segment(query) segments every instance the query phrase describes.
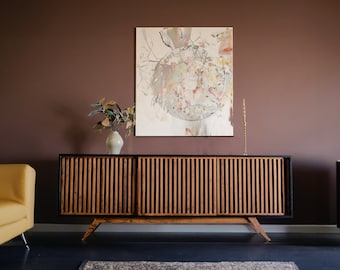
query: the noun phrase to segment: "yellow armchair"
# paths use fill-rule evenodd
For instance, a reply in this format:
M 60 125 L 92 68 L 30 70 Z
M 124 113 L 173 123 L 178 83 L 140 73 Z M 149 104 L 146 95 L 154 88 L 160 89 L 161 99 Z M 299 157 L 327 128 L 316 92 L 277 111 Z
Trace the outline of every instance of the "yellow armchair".
M 0 164 L 0 244 L 8 241 L 21 234 L 23 240 L 27 248 L 29 248 L 26 240 L 24 234 L 28 230 L 34 226 L 34 210 L 35 188 L 36 172 L 32 167 L 26 164 Z

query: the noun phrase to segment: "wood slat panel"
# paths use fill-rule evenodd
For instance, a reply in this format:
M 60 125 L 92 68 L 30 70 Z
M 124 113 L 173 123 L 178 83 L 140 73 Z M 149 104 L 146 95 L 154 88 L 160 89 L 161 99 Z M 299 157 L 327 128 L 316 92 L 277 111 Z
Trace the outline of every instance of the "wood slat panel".
M 60 213 L 67 215 L 133 215 L 156 216 L 268 216 L 291 214 L 290 160 L 282 157 L 256 157 L 240 156 L 236 157 L 220 156 L 99 156 L 92 155 L 86 156 L 72 156 L 66 155 L 60 157 Z
M 224 158 L 217 158 L 219 166 L 216 171 L 218 174 L 216 177 L 218 189 L 220 193 L 218 202 L 220 202 L 218 215 L 284 215 L 285 211 L 286 199 L 284 190 L 287 185 L 285 177 L 288 175 L 283 173 L 285 164 L 283 158 L 272 158 L 254 157 Z
M 66 215 L 134 215 L 136 202 L 135 196 L 136 182 L 136 160 L 132 157 L 96 156 L 62 156 L 60 163 L 60 178 L 61 184 L 60 199 L 61 209 L 60 213 Z
M 139 167 L 138 182 L 141 186 L 139 197 L 139 215 L 153 215 L 157 216 L 162 215 L 174 216 L 197 215 L 216 215 L 217 211 L 216 208 L 217 204 L 216 199 L 216 184 L 214 184 L 215 158 L 199 157 L 175 157 L 161 156 L 159 157 L 149 156 L 138 157 L 138 163 Z M 149 193 L 148 189 L 157 188 Z M 162 201 L 160 198 L 157 194 L 162 194 Z M 152 179 L 148 176 L 152 173 L 153 175 Z M 162 210 L 164 205 L 165 211 Z M 142 195 L 146 193 L 146 196 Z

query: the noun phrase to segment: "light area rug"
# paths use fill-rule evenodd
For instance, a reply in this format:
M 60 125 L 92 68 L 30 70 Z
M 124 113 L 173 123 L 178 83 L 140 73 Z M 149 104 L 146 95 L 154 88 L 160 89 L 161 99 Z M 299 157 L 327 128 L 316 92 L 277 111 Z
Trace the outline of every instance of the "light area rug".
M 87 261 L 80 266 L 79 270 L 298 270 L 297 265 L 293 262 L 283 262 L 261 261 L 233 262 L 164 262 L 142 261 L 119 262 L 109 261 Z

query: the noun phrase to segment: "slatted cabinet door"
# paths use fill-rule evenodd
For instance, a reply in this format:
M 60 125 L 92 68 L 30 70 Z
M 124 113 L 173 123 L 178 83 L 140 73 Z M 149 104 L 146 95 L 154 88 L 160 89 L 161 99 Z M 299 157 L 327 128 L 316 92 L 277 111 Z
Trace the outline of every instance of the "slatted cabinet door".
M 286 214 L 286 209 L 289 202 L 286 201 L 288 191 L 286 186 L 289 186 L 289 173 L 287 176 L 286 169 L 287 165 L 283 157 L 245 157 L 239 158 L 235 157 L 229 158 L 221 158 L 217 157 L 216 168 L 219 207 L 218 210 L 218 215 L 223 215 L 230 216 L 234 215 L 239 216 L 251 216 L 255 215 L 260 216 L 281 216 Z
M 140 156 L 138 160 L 138 215 L 147 216 L 214 216 L 217 212 L 217 194 L 216 159 L 207 157 L 151 156 Z
M 63 155 L 60 159 L 60 213 L 63 215 L 133 215 L 135 212 L 136 168 L 136 161 L 133 157 L 127 156 L 93 156 L 89 155 L 85 156 L 73 156 Z

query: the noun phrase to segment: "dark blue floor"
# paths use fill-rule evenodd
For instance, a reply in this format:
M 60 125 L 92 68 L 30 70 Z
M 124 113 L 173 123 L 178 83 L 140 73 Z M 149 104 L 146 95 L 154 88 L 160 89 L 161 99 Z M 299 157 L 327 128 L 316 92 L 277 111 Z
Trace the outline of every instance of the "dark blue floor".
M 126 261 L 136 260 L 167 261 L 205 261 L 209 262 L 226 261 L 294 261 L 298 266 L 300 270 L 317 270 L 340 269 L 340 234 L 270 234 L 272 241 L 266 243 L 261 236 L 252 234 L 174 233 L 95 233 L 90 236 L 85 243 L 81 241 L 82 233 L 45 233 L 33 232 L 25 234 L 32 248 L 28 252 L 19 237 L 0 247 L 0 270 L 28 269 L 37 270 L 60 270 L 77 269 L 84 260 L 103 260 Z

